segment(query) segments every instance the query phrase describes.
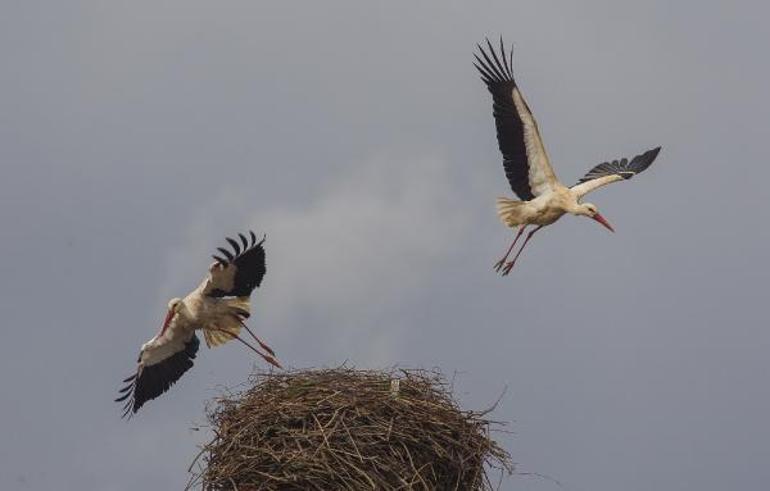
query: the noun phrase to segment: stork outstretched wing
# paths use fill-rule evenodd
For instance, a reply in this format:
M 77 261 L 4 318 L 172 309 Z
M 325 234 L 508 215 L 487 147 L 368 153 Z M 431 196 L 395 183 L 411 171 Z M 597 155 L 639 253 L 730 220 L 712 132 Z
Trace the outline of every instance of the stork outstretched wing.
M 650 166 L 657 156 L 662 147 L 657 147 L 636 156 L 630 161 L 626 158 L 609 162 L 605 162 L 595 166 L 582 178 L 571 189 L 579 198 L 598 188 L 613 182 L 629 179 L 637 174 L 642 172 Z
M 540 136 L 538 126 L 513 77 L 512 50 L 507 60 L 501 37 L 499 57 L 487 38 L 488 53 L 481 45 L 477 45 L 481 56 L 474 54 L 478 64 L 474 63 L 493 98 L 493 114 L 496 125 L 499 147 L 503 157 L 503 165 L 509 184 L 518 197 L 523 200 L 530 200 L 552 189 L 558 181 L 552 168 Z
M 264 243 L 265 237 L 257 243 L 255 232 L 249 231 L 249 239 L 243 234 L 237 234 L 240 241 L 227 237 L 226 239 L 233 251 L 226 248 L 217 248 L 221 255 L 212 256 L 217 262 L 215 266 L 210 269 L 209 281 L 204 288 L 204 294 L 211 297 L 223 297 L 227 296 L 242 297 L 248 297 L 255 288 L 259 287 L 266 271 Z
M 200 344 L 198 339 L 193 330 L 186 331 L 171 328 L 165 334 L 157 336 L 143 346 L 138 359 L 137 371 L 123 381 L 126 385 L 119 391 L 122 395 L 115 399 L 116 403 L 125 401 L 123 417 L 130 416 L 138 411 L 144 403 L 157 397 L 165 392 L 187 371 L 192 367 Z

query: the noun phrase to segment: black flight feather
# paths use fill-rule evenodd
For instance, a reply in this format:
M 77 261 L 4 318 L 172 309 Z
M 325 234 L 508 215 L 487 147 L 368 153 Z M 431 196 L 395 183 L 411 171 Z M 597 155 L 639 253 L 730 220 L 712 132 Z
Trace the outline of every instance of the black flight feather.
M 185 344 L 183 349 L 163 360 L 155 364 L 142 367 L 140 371 L 124 380 L 129 384 L 118 392 L 125 393 L 114 401 L 121 402 L 126 400 L 124 407 L 123 417 L 136 413 L 146 402 L 155 398 L 165 392 L 188 370 L 192 367 L 199 348 L 200 343 L 194 332 L 189 341 Z
M 486 40 L 488 50 L 477 44 L 480 55 L 473 54 L 478 64 L 474 63 L 493 98 L 493 114 L 496 126 L 499 148 L 503 157 L 503 165 L 509 184 L 516 195 L 523 200 L 530 200 L 535 197 L 529 182 L 529 163 L 526 146 L 524 130 L 524 124 L 513 99 L 513 92 L 517 87 L 513 74 L 512 60 L 513 48 L 508 59 L 503 48 L 504 44 L 501 37 L 500 57 L 495 51 L 490 41 Z
M 630 162 L 625 158 L 599 164 L 594 167 L 583 177 L 578 182 L 578 184 L 595 179 L 611 175 L 619 175 L 625 179 L 629 179 L 639 173 L 647 169 L 656 158 L 662 147 L 657 147 L 634 157 Z

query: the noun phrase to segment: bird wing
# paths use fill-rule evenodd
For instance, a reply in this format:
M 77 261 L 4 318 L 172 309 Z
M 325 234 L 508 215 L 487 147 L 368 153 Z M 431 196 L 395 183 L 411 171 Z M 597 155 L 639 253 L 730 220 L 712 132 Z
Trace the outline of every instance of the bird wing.
M 496 125 L 499 147 L 503 157 L 503 165 L 509 184 L 518 197 L 523 200 L 530 200 L 552 189 L 558 181 L 551 166 L 540 136 L 537 124 L 513 77 L 512 51 L 507 61 L 501 37 L 499 58 L 488 39 L 489 55 L 481 45 L 477 45 L 481 55 L 473 54 L 479 64 L 473 63 L 493 97 L 493 114 Z
M 255 288 L 259 287 L 266 271 L 265 258 L 265 251 L 263 245 L 265 238 L 257 242 L 255 233 L 250 231 L 250 241 L 244 234 L 239 234 L 240 244 L 232 238 L 225 238 L 232 248 L 233 252 L 225 248 L 217 248 L 223 256 L 213 255 L 217 262 L 215 266 L 211 268 L 203 290 L 203 294 L 212 297 L 223 297 L 227 296 L 248 297 Z
M 197 337 L 192 329 L 186 330 L 182 329 L 173 322 L 164 334 L 156 336 L 142 346 L 139 356 L 137 369 L 135 373 L 124 380 L 125 386 L 119 391 L 122 395 L 115 399 L 116 403 L 126 401 L 123 407 L 125 417 L 137 412 L 144 403 L 157 397 L 168 390 L 184 373 L 192 367 L 200 344 Z
M 609 162 L 605 162 L 595 166 L 582 178 L 571 189 L 579 198 L 598 188 L 613 182 L 629 179 L 639 173 L 647 169 L 655 159 L 662 147 L 657 147 L 636 156 L 629 162 L 626 158 Z

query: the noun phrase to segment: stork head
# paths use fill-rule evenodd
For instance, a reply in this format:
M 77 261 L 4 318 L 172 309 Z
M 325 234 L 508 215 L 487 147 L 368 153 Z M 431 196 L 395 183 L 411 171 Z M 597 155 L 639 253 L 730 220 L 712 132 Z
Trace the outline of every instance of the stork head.
M 576 215 L 586 216 L 596 221 L 605 227 L 612 232 L 614 232 L 613 228 L 607 220 L 599 213 L 597 208 L 594 204 L 590 203 L 582 203 L 584 204 L 579 204 L 575 212 Z
M 171 322 L 174 318 L 184 307 L 184 305 L 181 298 L 174 298 L 169 301 L 168 305 L 168 309 L 163 325 L 161 329 L 161 333 L 165 332 Z

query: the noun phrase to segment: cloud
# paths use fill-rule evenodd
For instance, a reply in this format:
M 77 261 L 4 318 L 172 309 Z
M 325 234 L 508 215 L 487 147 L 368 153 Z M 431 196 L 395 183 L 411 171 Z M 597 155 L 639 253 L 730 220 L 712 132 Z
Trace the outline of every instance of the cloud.
M 255 323 L 268 340 L 295 346 L 293 356 L 307 357 L 310 362 L 332 359 L 344 360 L 347 352 L 371 363 L 393 363 L 392 351 L 399 343 L 396 326 L 382 326 L 404 302 L 421 294 L 432 272 L 450 257 L 469 221 L 469 215 L 456 200 L 446 160 L 433 156 L 410 156 L 380 155 L 368 159 L 347 175 L 337 179 L 314 197 L 296 196 L 285 202 L 244 215 L 242 227 L 267 233 L 268 272 L 262 287 L 254 296 Z M 174 286 L 191 271 L 203 271 L 201 263 L 230 230 L 221 227 L 222 210 L 248 209 L 247 200 L 231 188 L 223 188 L 190 223 L 186 234 L 190 245 L 169 255 L 168 275 Z M 173 295 L 170 283 L 162 288 L 163 295 Z M 296 346 L 307 346 L 312 349 L 306 351 Z

